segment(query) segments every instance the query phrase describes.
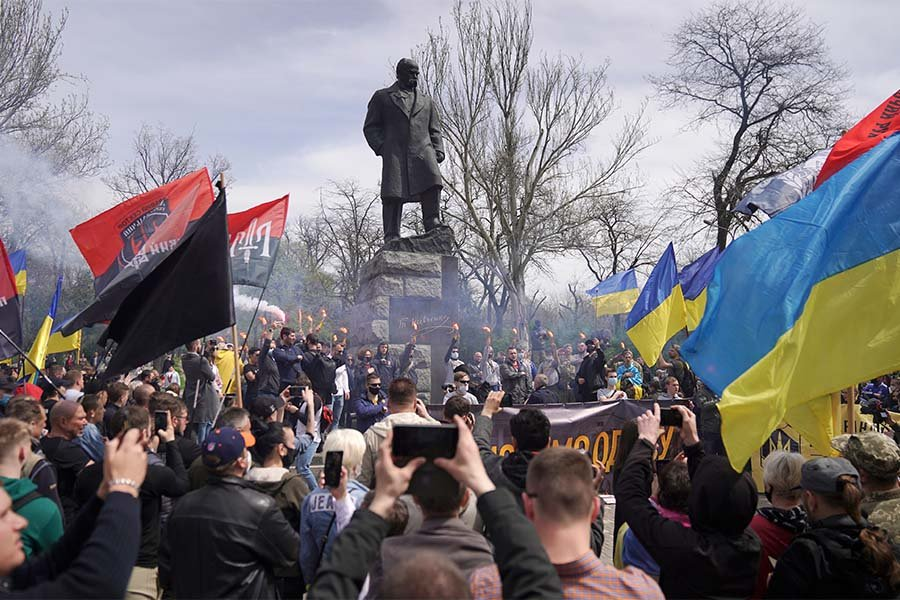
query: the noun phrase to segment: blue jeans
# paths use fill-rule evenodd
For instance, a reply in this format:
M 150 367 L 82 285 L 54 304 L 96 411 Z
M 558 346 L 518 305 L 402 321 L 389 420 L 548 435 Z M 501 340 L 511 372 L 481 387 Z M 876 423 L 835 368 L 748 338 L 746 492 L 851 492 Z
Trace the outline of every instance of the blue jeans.
M 332 394 L 332 404 L 331 406 L 333 414 L 333 421 L 328 430 L 326 431 L 329 433 L 334 430 L 341 429 L 340 420 L 343 412 L 344 398 L 342 393 Z
M 308 435 L 303 435 L 298 441 L 298 452 L 295 463 L 297 472 L 307 484 L 311 492 L 319 487 L 316 479 L 311 472 L 310 465 L 318 447 L 318 442 L 311 439 Z
M 212 429 L 213 425 L 212 423 L 207 422 L 205 423 L 196 423 L 197 441 L 198 445 L 202 446 L 208 435 Z

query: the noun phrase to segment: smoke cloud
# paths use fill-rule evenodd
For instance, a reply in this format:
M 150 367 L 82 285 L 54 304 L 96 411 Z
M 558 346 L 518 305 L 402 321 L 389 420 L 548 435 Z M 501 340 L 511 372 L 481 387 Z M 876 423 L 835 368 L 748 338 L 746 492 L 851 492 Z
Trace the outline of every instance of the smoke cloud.
M 256 307 L 258 300 L 257 298 L 253 298 L 235 290 L 234 293 L 234 303 L 236 308 L 252 312 Z M 285 312 L 280 308 L 263 300 L 260 304 L 260 313 L 271 316 L 274 320 L 285 321 Z

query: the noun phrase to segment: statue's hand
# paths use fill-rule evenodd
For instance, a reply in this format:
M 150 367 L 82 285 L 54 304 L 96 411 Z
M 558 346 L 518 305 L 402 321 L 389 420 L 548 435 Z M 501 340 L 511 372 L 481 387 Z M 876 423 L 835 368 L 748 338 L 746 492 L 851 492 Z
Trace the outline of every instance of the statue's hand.
M 442 163 L 444 161 L 445 157 L 445 156 L 444 152 L 440 151 L 436 151 L 436 159 L 438 163 Z

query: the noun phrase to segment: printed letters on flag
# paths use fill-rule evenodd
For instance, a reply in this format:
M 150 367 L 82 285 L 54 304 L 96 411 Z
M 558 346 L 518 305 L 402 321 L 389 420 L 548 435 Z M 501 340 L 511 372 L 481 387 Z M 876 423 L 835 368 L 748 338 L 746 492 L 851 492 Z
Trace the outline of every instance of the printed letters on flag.
M 843 135 L 833 147 L 815 182 L 816 189 L 822 185 L 827 179 L 863 154 L 900 129 L 900 89 Z
M 629 312 L 634 305 L 639 295 L 635 271 L 631 269 L 613 275 L 586 292 L 592 299 L 597 316 L 620 314 Z
M 812 439 L 826 439 L 831 417 L 824 396 L 900 368 L 900 245 L 900 136 L 892 136 L 829 178 L 820 188 L 776 217 L 736 239 L 720 259 L 708 289 L 706 316 L 681 349 L 698 377 L 721 397 L 722 435 L 732 465 L 739 468 L 783 420 L 804 431 L 822 430 Z
M 17 346 L 22 347 L 23 339 L 19 298 L 13 269 L 10 263 L 10 258 L 1 239 L 0 242 L 0 328 Z M 16 355 L 18 350 L 0 335 L 0 359 L 8 358 Z
M 212 186 L 205 168 L 173 182 L 124 202 L 71 230 L 72 236 L 89 265 L 95 277 L 96 300 L 64 326 L 65 336 L 88 325 L 110 320 L 126 296 L 194 231 L 202 215 L 207 212 L 213 201 Z
M 69 231 L 95 276 L 95 292 L 99 295 L 118 275 L 132 271 L 150 270 L 175 248 L 212 204 L 213 194 L 209 177 L 205 168 L 175 181 L 125 201 Z
M 233 293 L 228 242 L 226 194 L 222 190 L 212 206 L 201 218 L 192 232 L 125 296 L 101 339 L 101 344 L 111 340 L 118 342 L 106 370 L 107 377 L 121 373 L 145 363 L 183 344 L 234 325 Z
M 274 264 L 280 240 L 283 234 L 288 210 L 289 195 L 280 199 L 260 205 L 243 212 L 228 215 L 229 242 L 232 267 L 232 284 L 265 287 Z
M 673 245 L 670 243 L 656 265 L 626 321 L 626 332 L 646 364 L 651 365 L 656 363 L 666 342 L 686 326 L 685 304 L 681 287 L 679 283 Z

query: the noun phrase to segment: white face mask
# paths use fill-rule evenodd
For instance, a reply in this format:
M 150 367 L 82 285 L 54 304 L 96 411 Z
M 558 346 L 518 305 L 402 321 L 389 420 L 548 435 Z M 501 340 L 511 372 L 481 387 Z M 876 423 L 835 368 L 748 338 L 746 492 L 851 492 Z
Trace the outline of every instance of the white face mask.
M 469 384 L 461 384 L 459 390 L 463 392 L 468 392 L 469 386 Z
M 458 352 L 453 352 L 452 354 L 451 352 L 451 357 L 453 360 L 457 360 L 459 356 Z
M 608 388 L 612 389 L 615 388 L 617 382 L 617 378 L 611 377 L 612 378 L 608 378 Z
M 245 477 L 250 470 L 251 470 L 252 466 L 252 457 L 251 455 L 248 451 L 245 457 L 247 464 L 246 470 L 245 471 L 244 475 Z

